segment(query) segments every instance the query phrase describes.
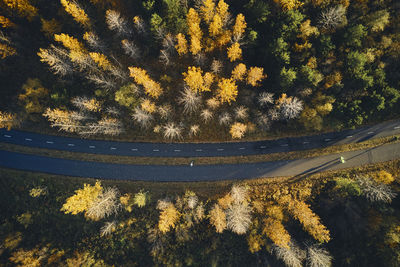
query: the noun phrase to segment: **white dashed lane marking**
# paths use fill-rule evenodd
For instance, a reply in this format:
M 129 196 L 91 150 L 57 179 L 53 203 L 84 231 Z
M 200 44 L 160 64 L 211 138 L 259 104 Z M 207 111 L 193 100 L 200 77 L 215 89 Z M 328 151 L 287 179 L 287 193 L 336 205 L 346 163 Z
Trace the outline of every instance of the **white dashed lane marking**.
M 323 140 L 326 142 L 328 142 L 332 140 L 328 138 Z
M 46 141 L 47 144 L 53 144 L 55 142 L 51 141 Z
M 400 129 L 400 126 L 396 126 L 396 127 L 393 128 L 395 129 Z
M 89 147 L 89 148 L 94 149 L 96 147 L 92 145 L 90 146 Z
M 134 148 L 130 150 L 134 151 L 138 151 L 138 149 L 136 148 Z
M 266 146 L 260 146 L 261 150 L 262 149 L 266 148 Z
M 245 148 L 244 147 L 240 147 L 239 150 L 244 150 Z
M 26 141 L 31 141 L 33 140 L 29 138 L 25 138 Z
M 9 138 L 13 137 L 9 135 L 4 135 L 4 137 Z
M 219 148 L 218 147 L 217 151 L 223 151 L 225 149 Z
M 346 138 L 352 138 L 354 136 L 349 135 L 351 136 L 346 136 Z
M 75 146 L 75 144 L 68 144 L 68 146 L 72 146 L 71 147 Z
M 282 144 L 281 146 L 283 147 L 287 147 L 289 145 L 287 144 Z
M 116 150 L 118 148 L 112 147 L 109 148 L 112 150 Z
M 303 144 L 309 144 L 309 142 L 308 141 L 304 141 Z
M 371 131 L 366 134 L 373 134 L 375 132 Z
M 180 152 L 182 150 L 177 149 L 173 150 L 176 152 Z
M 201 152 L 203 150 L 201 149 L 196 149 L 196 151 Z
M 158 149 L 153 149 L 153 152 L 158 152 L 160 150 Z

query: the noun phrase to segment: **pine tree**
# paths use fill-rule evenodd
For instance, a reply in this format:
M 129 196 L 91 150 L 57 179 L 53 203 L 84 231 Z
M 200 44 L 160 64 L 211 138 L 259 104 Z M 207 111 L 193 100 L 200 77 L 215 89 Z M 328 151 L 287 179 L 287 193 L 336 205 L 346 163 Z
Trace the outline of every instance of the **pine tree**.
M 174 229 L 178 220 L 181 215 L 172 203 L 168 203 L 166 207 L 165 207 L 161 210 L 159 218 L 158 229 L 163 233 L 164 233 L 168 232 L 171 228 Z
M 233 37 L 236 42 L 242 38 L 243 33 L 244 33 L 247 26 L 244 15 L 242 14 L 238 14 L 236 18 L 235 23 L 233 27 L 233 33 L 232 31 Z
M 192 8 L 190 8 L 188 12 L 186 20 L 188 25 L 189 34 L 191 37 L 191 43 L 190 50 L 193 55 L 197 55 L 201 50 L 202 46 L 201 45 L 202 32 L 200 28 L 200 18 L 197 12 Z
M 215 14 L 212 20 L 212 21 L 209 26 L 209 32 L 210 36 L 214 37 L 220 34 L 221 30 L 223 25 L 221 17 L 220 18 L 219 14 Z
M 200 8 L 201 14 L 203 18 L 204 21 L 208 24 L 210 23 L 214 16 L 215 9 L 215 5 L 214 0 L 204 0 L 202 5 Z
M 112 70 L 113 67 L 111 63 L 104 54 L 99 53 L 95 52 L 90 52 L 89 54 L 93 61 L 100 67 L 104 70 Z
M 239 65 L 234 66 L 236 67 L 232 70 L 232 74 L 231 76 L 233 80 L 240 81 L 244 79 L 244 75 L 246 74 L 247 69 L 245 64 L 241 63 L 237 64 Z

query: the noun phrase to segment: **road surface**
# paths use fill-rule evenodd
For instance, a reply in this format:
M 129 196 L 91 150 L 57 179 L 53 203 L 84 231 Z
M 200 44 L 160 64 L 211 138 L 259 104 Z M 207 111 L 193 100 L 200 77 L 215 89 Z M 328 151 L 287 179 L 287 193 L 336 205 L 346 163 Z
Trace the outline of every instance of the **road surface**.
M 276 140 L 249 142 L 202 143 L 163 143 L 125 142 L 105 141 L 64 137 L 38 134 L 34 133 L 12 130 L 0 129 L 0 142 L 8 143 L 32 147 L 61 150 L 86 153 L 131 156 L 154 157 L 201 157 L 234 156 L 262 154 L 319 148 L 333 145 L 360 142 L 373 138 L 389 136 L 396 134 L 400 134 L 400 119 L 381 123 L 376 125 L 363 127 L 353 130 L 348 130 L 317 135 L 278 139 Z
M 0 166 L 8 168 L 45 173 L 73 176 L 109 179 L 137 180 L 148 181 L 202 181 L 257 178 L 262 177 L 293 176 L 313 173 L 323 171 L 358 166 L 369 163 L 376 163 L 395 159 L 400 157 L 400 143 L 394 143 L 372 148 L 338 154 L 329 155 L 306 159 L 245 164 L 205 165 L 195 165 L 192 168 L 189 164 L 176 166 L 154 165 L 130 165 L 94 162 L 89 162 L 39 156 L 18 153 L 0 150 Z M 339 160 L 340 155 L 344 157 L 346 161 L 343 165 Z

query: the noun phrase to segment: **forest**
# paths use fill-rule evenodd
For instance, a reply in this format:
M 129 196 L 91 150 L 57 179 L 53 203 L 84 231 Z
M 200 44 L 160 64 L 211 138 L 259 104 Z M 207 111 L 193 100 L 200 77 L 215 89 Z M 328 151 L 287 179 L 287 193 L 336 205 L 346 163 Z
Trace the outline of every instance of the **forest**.
M 300 177 L 249 180 L 245 182 L 176 183 L 168 184 L 97 180 L 2 170 L 0 174 L 0 209 L 1 213 L 0 236 L 0 264 L 7 266 L 215 266 L 286 266 L 293 267 L 310 266 L 315 267 L 338 266 L 400 266 L 400 204 L 397 196 L 399 189 L 400 160 L 390 162 L 342 171 L 328 172 Z
M 101 138 L 123 138 L 131 140 L 180 141 L 199 141 L 251 139 L 339 130 L 397 117 L 400 85 L 399 72 L 400 38 L 399 3 L 394 0 L 243 0 L 233 1 L 199 0 L 162 0 L 130 1 L 93 0 L 89 1 L 1 0 L 0 32 L 1 73 L 0 126 L 35 130 L 41 132 L 52 132 L 51 127 L 66 134 L 77 134 L 83 137 L 94 136 Z
M 53 134 L 115 140 L 173 142 L 253 140 L 342 130 L 400 117 L 400 2 L 396 0 L 74 0 L 0 0 L 0 128 L 12 128 Z M 400 209 L 399 194 L 400 160 L 349 169 L 290 177 L 202 183 L 149 183 L 78 178 L 0 169 L 0 266 L 287 266 L 291 267 L 356 266 L 400 266 Z

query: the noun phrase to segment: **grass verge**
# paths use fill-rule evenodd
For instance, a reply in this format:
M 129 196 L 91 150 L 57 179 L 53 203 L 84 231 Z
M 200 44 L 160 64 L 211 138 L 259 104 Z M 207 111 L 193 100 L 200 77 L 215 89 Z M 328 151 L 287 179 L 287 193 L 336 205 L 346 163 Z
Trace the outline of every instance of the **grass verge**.
M 400 135 L 371 139 L 363 142 L 331 146 L 323 148 L 299 151 L 243 156 L 221 157 L 139 157 L 121 156 L 98 154 L 81 153 L 65 151 L 37 148 L 28 147 L 17 145 L 4 143 L 0 143 L 0 149 L 3 150 L 28 154 L 32 154 L 50 157 L 76 160 L 102 162 L 125 164 L 150 165 L 187 165 L 191 160 L 195 160 L 197 165 L 226 164 L 250 163 L 285 160 L 303 159 L 331 154 L 340 153 L 371 148 L 387 144 L 400 142 Z

